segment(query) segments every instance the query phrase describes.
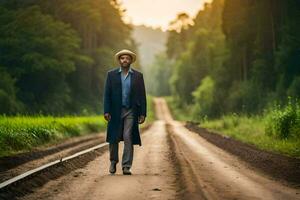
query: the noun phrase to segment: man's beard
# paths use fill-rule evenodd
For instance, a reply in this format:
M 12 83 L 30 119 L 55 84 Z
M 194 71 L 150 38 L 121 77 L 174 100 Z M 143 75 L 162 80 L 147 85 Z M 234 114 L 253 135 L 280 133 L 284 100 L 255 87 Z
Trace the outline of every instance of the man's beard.
M 130 66 L 130 63 L 122 63 L 121 66 L 127 68 Z

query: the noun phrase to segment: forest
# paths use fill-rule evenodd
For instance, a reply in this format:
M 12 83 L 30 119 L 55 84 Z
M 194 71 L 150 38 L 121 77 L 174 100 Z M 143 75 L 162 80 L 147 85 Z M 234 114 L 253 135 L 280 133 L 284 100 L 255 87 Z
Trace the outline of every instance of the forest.
M 259 146 L 260 148 L 272 150 L 296 157 L 300 155 L 300 72 L 300 0 L 216 0 L 206 3 L 194 18 L 183 12 L 178 14 L 170 23 L 168 32 L 145 28 L 139 29 L 132 24 L 124 22 L 125 10 L 119 0 L 0 0 L 0 144 L 2 155 L 8 155 L 13 151 L 24 150 L 59 139 L 104 130 L 106 123 L 102 120 L 104 82 L 106 71 L 119 64 L 114 60 L 114 54 L 122 48 L 130 49 L 143 58 L 133 65 L 144 72 L 146 78 L 147 98 L 150 102 L 153 96 L 165 96 L 176 120 L 197 122 L 203 128 L 216 131 L 239 140 Z M 153 105 L 148 103 L 148 122 L 154 121 Z M 152 64 L 153 45 L 156 49 L 165 49 L 156 55 Z M 135 41 L 146 41 L 141 45 Z M 142 62 L 148 66 L 141 66 Z
M 122 19 L 123 11 L 118 1 L 96 0 L 28 0 L 24 1 L 14 0 L 0 0 L 0 7 L 0 106 L 0 113 L 8 115 L 24 114 L 29 115 L 38 114 L 56 115 L 79 114 L 83 115 L 94 114 L 101 114 L 102 108 L 102 98 L 104 78 L 107 70 L 115 65 L 113 57 L 117 50 L 124 48 L 136 49 L 136 45 L 130 34 L 132 28 L 130 24 L 125 24 Z
M 295 102 L 300 95 L 300 2 L 295 0 L 278 1 L 274 0 L 215 0 L 211 3 L 207 3 L 204 9 L 200 11 L 192 23 L 190 17 L 184 13 L 179 14 L 170 26 L 174 28 L 168 32 L 167 51 L 157 57 L 157 71 L 163 70 L 168 74 L 163 76 L 159 72 L 157 76 L 165 91 L 162 95 L 172 95 L 178 107 L 184 107 L 192 104 L 194 116 L 201 118 L 206 117 L 215 118 L 230 113 L 259 114 L 267 108 L 278 104 L 285 105 L 290 101 Z M 172 77 L 167 82 L 164 77 Z M 165 62 L 168 64 L 158 65 Z M 155 91 L 158 95 L 160 91 Z
M 300 2 L 295 0 L 280 1 L 276 0 L 216 0 L 206 4 L 193 20 L 185 13 L 178 14 L 177 19 L 171 22 L 166 45 L 166 51 L 158 55 L 151 72 L 152 83 L 150 92 L 154 95 L 172 95 L 178 107 L 192 106 L 194 114 L 197 118 L 210 117 L 215 118 L 227 113 L 239 113 L 256 114 L 275 104 L 284 105 L 300 97 Z M 137 50 L 137 45 L 131 35 L 133 26 L 122 21 L 123 10 L 118 1 L 96 0 L 57 0 L 53 1 L 33 0 L 22 1 L 14 0 L 1 0 L 0 5 L 0 29 L 1 33 L 0 44 L 0 114 L 48 114 L 55 115 L 100 113 L 102 109 L 102 97 L 105 72 L 114 65 L 113 56 L 118 49 L 125 48 Z
M 196 17 L 192 19 L 187 13 L 180 13 L 170 24 L 166 46 L 166 50 L 158 55 L 152 67 L 153 83 L 151 90 L 156 96 L 166 96 L 174 117 L 178 120 L 189 121 L 209 130 L 256 146 L 263 149 L 279 152 L 292 156 L 299 157 L 300 131 L 300 1 L 292 0 L 281 1 L 273 0 L 215 0 L 210 3 L 206 3 L 203 10 L 199 11 Z

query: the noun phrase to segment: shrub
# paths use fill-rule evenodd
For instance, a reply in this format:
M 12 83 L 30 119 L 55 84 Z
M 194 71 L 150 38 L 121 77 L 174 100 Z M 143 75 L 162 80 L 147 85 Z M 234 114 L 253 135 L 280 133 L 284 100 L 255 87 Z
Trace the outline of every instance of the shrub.
M 286 139 L 292 137 L 296 138 L 300 138 L 299 129 L 300 131 L 300 107 L 298 102 L 293 103 L 290 98 L 288 103 L 285 107 L 281 108 L 280 106 L 276 106 L 272 111 L 268 113 L 266 118 L 267 120 L 265 130 L 266 134 L 277 137 L 281 139 Z
M 210 116 L 211 114 L 213 102 L 214 85 L 215 85 L 214 81 L 211 77 L 207 76 L 202 80 L 200 85 L 198 87 L 192 94 L 194 98 L 193 115 L 193 117 L 197 120 L 204 118 L 206 116 Z

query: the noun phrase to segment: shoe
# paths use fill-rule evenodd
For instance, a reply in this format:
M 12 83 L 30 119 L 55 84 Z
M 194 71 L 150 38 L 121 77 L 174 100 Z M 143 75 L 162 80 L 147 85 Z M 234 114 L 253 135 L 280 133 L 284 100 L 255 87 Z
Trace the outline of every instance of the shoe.
M 123 170 L 123 175 L 131 175 L 131 172 L 129 167 L 124 167 Z
M 109 170 L 110 173 L 113 174 L 116 172 L 116 163 L 111 163 Z

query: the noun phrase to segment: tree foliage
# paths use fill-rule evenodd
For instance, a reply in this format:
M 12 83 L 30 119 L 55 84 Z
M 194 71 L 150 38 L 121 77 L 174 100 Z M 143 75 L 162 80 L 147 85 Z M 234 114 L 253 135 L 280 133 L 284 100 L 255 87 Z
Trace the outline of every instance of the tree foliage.
M 68 113 L 73 114 L 85 112 L 94 113 L 101 112 L 104 78 L 105 72 L 115 64 L 113 58 L 114 53 L 122 48 L 136 49 L 136 45 L 130 35 L 131 27 L 122 21 L 123 12 L 117 1 L 101 0 L 30 0 L 26 1 L 10 0 L 5 0 L 0 2 L 0 29 L 1 33 L 0 44 L 0 65 L 7 82 L 0 85 L 1 95 L 1 101 L 14 102 L 0 113 L 31 113 L 64 114 Z M 8 85 L 13 88 L 11 93 L 3 90 Z M 17 104 L 23 106 L 11 106 Z
M 172 72 L 170 88 L 174 97 L 179 105 L 192 104 L 199 104 L 203 109 L 199 111 L 199 115 L 207 115 L 211 117 L 233 112 L 254 113 L 260 112 L 269 104 L 275 101 L 286 103 L 288 95 L 299 99 L 300 93 L 299 87 L 300 63 L 300 2 L 293 0 L 282 1 L 266 0 L 255 1 L 251 0 L 215 0 L 211 3 L 207 3 L 194 19 L 194 25 L 184 30 L 190 34 L 183 43 L 179 42 L 183 36 L 183 32 L 176 33 L 171 31 L 168 40 L 167 52 L 170 59 L 176 60 Z M 209 105 L 205 100 L 201 102 L 196 94 L 207 76 L 211 77 L 214 84 Z

